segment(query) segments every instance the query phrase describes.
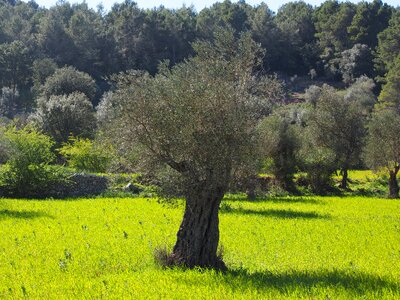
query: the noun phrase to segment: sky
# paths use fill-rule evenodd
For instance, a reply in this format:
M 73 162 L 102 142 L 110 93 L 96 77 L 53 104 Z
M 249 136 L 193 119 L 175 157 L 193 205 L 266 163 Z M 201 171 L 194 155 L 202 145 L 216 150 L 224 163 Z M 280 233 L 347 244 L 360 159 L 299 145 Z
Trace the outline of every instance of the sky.
M 223 0 L 218 1 L 216 0 L 136 0 L 136 2 L 140 8 L 153 8 L 162 5 L 168 8 L 181 8 L 184 4 L 187 6 L 193 5 L 198 12 L 206 7 L 210 7 L 213 3 L 218 2 L 222 2 Z M 102 4 L 107 12 L 115 2 L 121 2 L 124 0 L 85 0 L 91 8 L 96 8 L 99 3 L 103 3 Z M 276 12 L 280 6 L 291 1 L 287 0 L 264 0 L 265 3 L 267 3 L 270 9 Z M 39 5 L 48 8 L 54 5 L 58 0 L 35 0 Z M 386 0 L 382 1 L 394 6 L 400 6 L 400 0 Z M 318 5 L 325 1 L 321 0 L 306 0 L 304 1 L 312 5 Z M 257 5 L 264 1 L 260 0 L 247 0 L 246 3 L 253 5 Z M 74 3 L 80 3 L 84 0 L 70 0 L 67 2 Z M 356 3 L 361 1 L 355 0 L 350 1 Z M 231 1 L 235 3 L 235 0 Z

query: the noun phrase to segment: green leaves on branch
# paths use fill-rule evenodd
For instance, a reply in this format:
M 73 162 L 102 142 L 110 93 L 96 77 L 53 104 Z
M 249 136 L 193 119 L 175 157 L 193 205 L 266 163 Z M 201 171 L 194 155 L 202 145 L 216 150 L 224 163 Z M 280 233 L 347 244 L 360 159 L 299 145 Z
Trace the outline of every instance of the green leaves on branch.
M 10 127 L 4 133 L 1 138 L 0 143 L 7 145 L 8 153 L 8 158 L 6 163 L 0 167 L 0 187 L 7 195 L 14 196 L 41 196 L 42 192 L 52 184 L 56 182 L 66 180 L 60 166 L 53 166 L 49 165 L 54 161 L 55 156 L 51 149 L 54 144 L 51 138 L 41 133 L 30 127 L 18 130 L 14 127 Z
M 78 170 L 83 171 L 99 173 L 99 172 L 103 173 L 107 171 L 112 159 L 114 155 L 114 150 L 112 146 L 104 143 L 100 144 L 99 142 L 89 140 L 89 139 L 71 137 L 68 144 L 67 142 L 60 150 L 59 148 L 59 153 L 64 156 L 67 160 L 69 166 Z

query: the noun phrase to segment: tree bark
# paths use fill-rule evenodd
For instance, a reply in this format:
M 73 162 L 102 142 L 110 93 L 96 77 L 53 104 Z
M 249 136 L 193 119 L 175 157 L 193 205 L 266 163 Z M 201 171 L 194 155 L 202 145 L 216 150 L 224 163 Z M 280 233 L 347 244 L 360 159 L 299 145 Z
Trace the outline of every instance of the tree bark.
M 397 179 L 398 168 L 396 167 L 394 171 L 390 171 L 389 182 L 389 198 L 399 198 L 399 187 Z
M 257 177 L 250 176 L 247 183 L 247 187 L 246 191 L 247 199 L 251 201 L 255 200 L 256 198 L 256 192 L 255 192 L 257 181 Z
M 348 185 L 347 186 L 348 182 L 348 172 L 347 168 L 343 168 L 341 172 L 342 174 L 342 178 L 340 186 L 340 188 L 345 189 L 347 189 Z
M 187 196 L 185 210 L 182 222 L 179 230 L 177 234 L 177 240 L 172 253 L 169 258 L 168 263 L 172 265 L 178 265 L 185 266 L 189 268 L 200 267 L 205 268 L 226 269 L 225 265 L 222 260 L 217 254 L 219 238 L 219 222 L 218 213 L 220 204 L 224 194 L 223 189 L 209 189 L 205 188 L 196 192 L 197 188 Z

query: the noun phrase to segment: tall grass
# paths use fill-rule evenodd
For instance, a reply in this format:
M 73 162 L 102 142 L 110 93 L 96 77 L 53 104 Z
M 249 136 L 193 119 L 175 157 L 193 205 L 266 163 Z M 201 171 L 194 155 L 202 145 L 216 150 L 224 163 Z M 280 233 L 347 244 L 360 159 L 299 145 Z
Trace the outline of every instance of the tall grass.
M 283 197 L 249 202 L 238 199 L 225 199 L 221 212 L 221 243 L 224 249 L 224 259 L 230 269 L 226 274 L 201 270 L 160 269 L 153 259 L 154 249 L 162 247 L 172 247 L 183 211 L 183 204 L 175 206 L 163 206 L 154 199 L 139 198 L 135 199 L 87 199 L 64 201 L 43 201 L 0 199 L 0 298 L 18 299 L 23 297 L 41 299 L 67 298 L 124 299 L 275 299 L 279 298 L 348 299 L 352 298 L 389 299 L 400 298 L 400 201 L 372 198 L 361 198 Z

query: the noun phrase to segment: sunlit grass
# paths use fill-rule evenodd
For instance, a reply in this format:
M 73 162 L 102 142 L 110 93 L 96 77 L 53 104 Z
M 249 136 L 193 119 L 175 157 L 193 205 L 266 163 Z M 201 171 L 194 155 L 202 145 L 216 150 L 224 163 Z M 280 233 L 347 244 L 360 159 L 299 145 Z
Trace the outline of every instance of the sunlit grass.
M 378 172 L 378 173 L 371 170 L 349 170 L 348 173 L 349 179 L 352 180 L 357 180 L 361 181 L 372 180 L 376 179 L 384 175 L 382 172 Z M 341 179 L 342 176 L 338 174 L 333 178 L 340 179 Z
M 208 271 L 164 270 L 156 266 L 152 254 L 155 248 L 173 245 L 182 214 L 183 205 L 172 207 L 160 205 L 155 199 L 88 199 L 65 201 L 0 200 L 0 298 L 20 298 L 24 297 L 42 299 L 66 298 L 143 299 L 233 299 L 294 298 L 339 299 L 362 298 L 389 299 L 400 298 L 400 201 L 374 198 L 361 198 L 284 197 L 250 202 L 238 199 L 225 200 L 221 212 L 221 243 L 224 249 L 224 259 L 230 270 L 225 274 Z

